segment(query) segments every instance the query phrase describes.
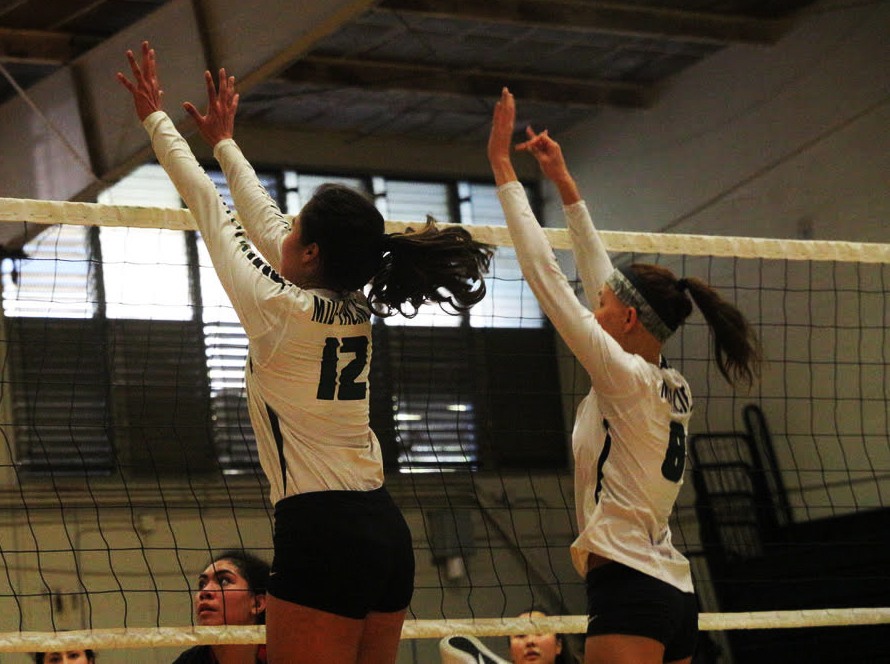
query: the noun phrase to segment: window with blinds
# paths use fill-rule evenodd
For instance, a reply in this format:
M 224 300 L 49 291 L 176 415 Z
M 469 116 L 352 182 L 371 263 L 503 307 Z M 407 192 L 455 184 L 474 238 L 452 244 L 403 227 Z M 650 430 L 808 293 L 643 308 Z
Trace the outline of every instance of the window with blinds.
M 64 476 L 82 474 L 108 475 L 114 471 L 114 455 L 106 420 L 109 409 L 106 356 L 104 350 L 104 330 L 95 318 L 95 272 L 91 254 L 89 229 L 78 226 L 56 226 L 46 230 L 26 246 L 27 259 L 3 260 L 3 290 L 5 358 L 13 427 L 3 427 L 11 433 L 17 469 L 22 474 Z
M 111 408 L 104 326 L 93 317 L 7 316 L 5 320 L 6 366 L 13 426 L 3 428 L 12 435 L 14 458 L 17 471 L 22 477 L 44 476 L 63 477 L 79 475 L 108 476 L 115 472 L 115 457 L 111 433 Z
M 89 228 L 63 225 L 48 229 L 23 248 L 27 258 L 3 262 L 3 301 L 16 467 L 23 476 L 108 475 L 119 471 L 128 475 L 202 473 L 217 468 L 208 426 L 210 419 L 203 332 L 195 320 L 190 298 L 189 238 L 192 234 L 162 230 L 119 228 Z M 162 169 L 157 166 L 142 166 L 127 181 L 104 192 L 99 201 L 106 203 L 181 207 L 179 198 Z
M 67 318 L 89 318 L 94 315 L 96 306 L 94 280 L 95 275 L 90 246 L 89 229 L 82 226 L 55 226 L 45 230 L 25 247 L 26 259 L 12 259 L 3 261 L 2 277 L 3 281 L 3 302 L 4 312 L 7 317 Z
M 26 246 L 27 260 L 3 261 L 3 300 L 13 388 L 17 467 L 30 475 L 182 473 L 256 474 L 259 470 L 256 445 L 247 413 L 243 373 L 248 351 L 247 339 L 216 276 L 200 234 L 160 230 L 63 226 L 47 230 Z M 412 319 L 397 316 L 374 320 L 374 359 L 372 364 L 371 423 L 382 443 L 386 465 L 403 473 L 456 471 L 508 465 L 526 452 L 540 458 L 542 449 L 552 450 L 549 466 L 565 462 L 560 406 L 534 400 L 535 417 L 558 433 L 526 421 L 521 432 L 511 430 L 510 418 L 496 413 L 505 404 L 501 376 L 510 373 L 508 385 L 545 378 L 555 394 L 557 379 L 545 367 L 553 362 L 552 337 L 521 275 L 512 250 L 498 249 L 488 278 L 486 299 L 467 314 L 452 316 L 431 305 Z M 423 223 L 428 215 L 444 223 L 503 224 L 494 186 L 467 182 L 422 182 L 381 177 L 335 177 L 284 170 L 258 172 L 261 181 L 286 214 L 297 214 L 319 185 L 332 180 L 369 193 L 385 218 Z M 161 167 L 147 164 L 101 195 L 102 203 L 181 207 L 181 201 Z M 530 334 L 536 335 L 531 346 L 544 349 L 534 361 L 517 364 L 511 350 L 527 354 Z M 208 169 L 226 204 L 233 203 L 221 171 Z

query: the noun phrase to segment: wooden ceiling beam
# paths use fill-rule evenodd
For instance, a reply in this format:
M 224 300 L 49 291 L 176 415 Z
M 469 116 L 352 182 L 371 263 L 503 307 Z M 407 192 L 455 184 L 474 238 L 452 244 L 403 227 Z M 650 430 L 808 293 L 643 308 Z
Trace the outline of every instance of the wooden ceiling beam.
M 99 43 L 99 39 L 84 38 L 70 33 L 54 31 L 0 28 L 0 62 L 55 66 L 62 66 L 93 46 Z
M 598 32 L 645 38 L 662 38 L 679 41 L 718 44 L 742 43 L 773 44 L 792 27 L 792 17 L 765 18 L 734 14 L 724 14 L 609 2 L 582 2 L 578 0 L 383 0 L 375 7 L 379 10 L 396 11 L 403 15 L 414 15 L 468 21 L 493 23 L 561 30 Z
M 496 97 L 505 85 L 523 99 L 549 103 L 579 106 L 601 106 L 606 105 L 639 108 L 650 107 L 658 94 L 654 87 L 641 84 L 551 76 L 520 74 L 515 72 L 475 69 L 456 69 L 426 65 L 316 56 L 309 56 L 298 61 L 278 77 L 289 82 L 316 84 L 337 87 L 352 87 L 382 90 L 398 90 L 457 96 Z

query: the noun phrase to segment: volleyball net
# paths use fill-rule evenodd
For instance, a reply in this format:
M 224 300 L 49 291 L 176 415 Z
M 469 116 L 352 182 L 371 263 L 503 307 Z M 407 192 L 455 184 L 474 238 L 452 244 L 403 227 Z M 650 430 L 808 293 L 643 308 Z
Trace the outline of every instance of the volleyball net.
M 0 223 L 6 237 L 29 238 L 22 251 L 4 251 L 0 473 L 0 652 L 81 646 L 108 650 L 263 640 L 262 627 L 196 627 L 191 604 L 195 580 L 217 552 L 240 547 L 271 560 L 271 510 L 246 411 L 242 375 L 247 342 L 219 286 L 189 212 L 166 208 L 0 199 Z M 800 655 L 817 630 L 822 655 L 854 637 L 865 648 L 886 642 L 890 586 L 890 244 L 601 232 L 615 263 L 654 262 L 708 282 L 747 315 L 762 342 L 766 362 L 761 379 L 748 394 L 733 391 L 716 372 L 706 325 L 697 313 L 665 347 L 665 356 L 690 382 L 695 400 L 684 485 L 672 519 L 673 542 L 689 557 L 702 605 L 701 628 L 719 634 L 723 660 L 741 662 L 783 646 Z M 425 309 L 416 319 L 375 321 L 370 420 L 383 448 L 388 486 L 412 528 L 417 562 L 416 589 L 404 635 L 415 640 L 463 633 L 491 637 L 531 631 L 585 632 L 585 585 L 572 568 L 567 549 L 576 535 L 569 435 L 577 403 L 587 392 L 586 376 L 550 328 L 518 270 L 505 227 L 486 224 L 469 226 L 475 237 L 498 246 L 485 301 L 463 317 Z M 567 234 L 563 229 L 545 229 L 568 275 L 574 274 Z M 552 615 L 533 624 L 515 617 L 533 605 Z M 412 644 L 417 661 L 436 661 L 421 645 Z M 388 222 L 389 232 L 417 224 Z

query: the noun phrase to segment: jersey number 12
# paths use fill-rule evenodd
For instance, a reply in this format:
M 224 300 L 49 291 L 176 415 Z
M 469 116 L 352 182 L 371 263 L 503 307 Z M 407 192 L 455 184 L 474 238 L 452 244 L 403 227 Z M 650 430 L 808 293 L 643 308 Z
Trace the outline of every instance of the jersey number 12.
M 356 382 L 367 364 L 369 340 L 366 336 L 357 336 L 340 339 L 332 337 L 326 338 L 321 363 L 320 377 L 317 392 L 317 398 L 323 400 L 359 400 L 365 399 L 367 387 L 366 382 Z M 338 378 L 338 367 L 340 355 L 349 354 L 355 356 L 340 370 Z

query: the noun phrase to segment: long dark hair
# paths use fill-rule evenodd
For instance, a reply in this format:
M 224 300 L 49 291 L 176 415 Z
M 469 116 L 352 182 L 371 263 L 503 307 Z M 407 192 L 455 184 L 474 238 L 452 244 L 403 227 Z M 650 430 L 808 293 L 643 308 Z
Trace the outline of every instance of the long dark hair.
M 255 555 L 240 549 L 232 549 L 222 552 L 214 557 L 210 564 L 223 560 L 230 561 L 237 569 L 239 573 L 245 580 L 251 593 L 255 595 L 266 595 L 270 572 L 270 565 L 262 559 Z M 256 624 L 265 624 L 265 610 L 257 615 Z
M 385 235 L 383 218 L 370 199 L 348 187 L 330 183 L 319 187 L 300 213 L 301 241 L 305 244 L 316 243 L 319 247 L 321 280 L 329 288 L 340 291 L 354 291 L 371 282 L 368 300 L 374 314 L 388 316 L 398 312 L 409 317 L 416 315 L 419 306 L 426 303 L 437 303 L 450 313 L 464 311 L 480 301 L 486 293 L 483 275 L 488 269 L 493 251 L 488 245 L 475 241 L 466 229 L 459 227 L 440 228 L 430 216 L 422 230 Z
M 656 265 L 636 263 L 630 266 L 645 284 L 648 297 L 656 298 L 660 306 L 672 312 L 675 320 L 682 324 L 692 311 L 692 300 L 698 306 L 711 330 L 716 362 L 721 373 L 730 384 L 744 384 L 750 387 L 759 373 L 759 366 L 762 359 L 760 347 L 753 329 L 744 316 L 734 305 L 726 301 L 711 286 L 696 278 L 678 278 L 668 269 Z

